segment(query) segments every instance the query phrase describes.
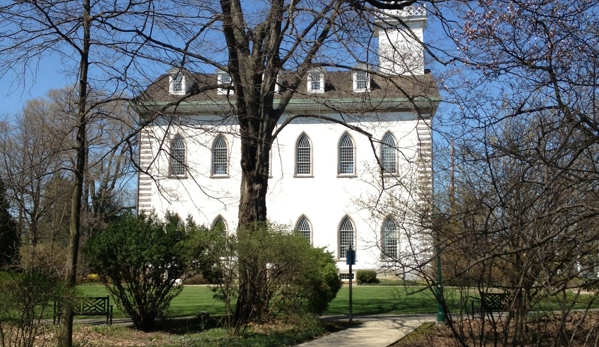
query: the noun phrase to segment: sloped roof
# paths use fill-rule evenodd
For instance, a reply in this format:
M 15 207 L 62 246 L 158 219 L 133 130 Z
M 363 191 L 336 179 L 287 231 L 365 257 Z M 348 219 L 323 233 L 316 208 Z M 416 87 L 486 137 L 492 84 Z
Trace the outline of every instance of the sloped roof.
M 307 91 L 307 76 L 299 85 L 290 104 L 301 104 L 305 106 L 311 104 L 320 105 L 324 104 L 347 105 L 351 104 L 354 109 L 359 104 L 368 103 L 370 108 L 381 105 L 377 108 L 394 108 L 392 104 L 405 103 L 404 108 L 416 101 L 431 108 L 436 107 L 441 100 L 440 95 L 432 74 L 428 73 L 416 76 L 382 76 L 370 74 L 370 90 L 366 92 L 353 92 L 353 73 L 349 71 L 324 72 L 325 89 L 324 93 L 311 93 Z M 170 95 L 169 90 L 169 74 L 163 74 L 138 97 L 136 104 L 139 112 L 144 113 L 141 109 L 157 111 L 156 107 L 164 106 L 164 112 L 169 113 L 168 105 L 177 105 L 176 112 L 191 113 L 214 111 L 213 107 L 205 108 L 211 104 L 231 106 L 235 104 L 236 95 L 233 93 L 221 95 L 217 92 L 217 74 L 206 74 L 185 72 L 188 82 L 192 83 L 186 95 Z M 286 71 L 279 80 L 281 92 L 285 91 L 293 74 Z M 275 98 L 275 104 L 280 94 L 276 93 Z

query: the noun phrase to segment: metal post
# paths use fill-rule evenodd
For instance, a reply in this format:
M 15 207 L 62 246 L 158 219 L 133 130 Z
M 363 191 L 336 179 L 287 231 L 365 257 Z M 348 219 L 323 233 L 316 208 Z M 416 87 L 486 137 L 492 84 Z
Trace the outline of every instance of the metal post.
M 352 265 L 354 261 L 353 256 L 354 258 L 353 248 L 352 250 L 352 246 L 350 243 L 349 250 L 349 258 L 350 256 L 349 263 L 349 322 L 352 323 L 352 280 L 353 278 Z
M 443 305 L 444 299 L 443 295 L 442 276 L 441 263 L 440 244 L 440 240 L 438 228 L 435 228 L 435 242 L 436 264 L 436 279 L 437 309 L 437 323 L 445 323 L 445 314 Z

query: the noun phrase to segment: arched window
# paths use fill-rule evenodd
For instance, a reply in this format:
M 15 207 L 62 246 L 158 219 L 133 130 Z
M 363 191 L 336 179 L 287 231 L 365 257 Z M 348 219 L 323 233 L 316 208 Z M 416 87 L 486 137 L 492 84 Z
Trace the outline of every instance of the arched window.
M 309 241 L 307 242 L 311 242 L 311 228 L 310 224 L 308 220 L 305 216 L 302 216 L 298 221 L 295 229 L 299 235 L 303 236 Z
M 387 132 L 382 140 L 381 149 L 381 162 L 383 173 L 397 173 L 396 152 L 396 143 L 395 139 L 391 133 Z
M 212 151 L 212 175 L 228 175 L 228 152 L 227 143 L 223 135 L 218 135 L 213 144 Z
M 219 215 L 214 221 L 212 225 L 212 228 L 216 230 L 221 231 L 224 236 L 226 236 L 228 230 L 227 225 L 223 217 Z
M 186 172 L 186 152 L 185 143 L 181 135 L 177 134 L 171 141 L 170 148 L 169 174 L 169 175 L 174 176 L 185 176 Z
M 306 134 L 302 134 L 299 138 L 297 142 L 296 149 L 296 175 L 312 175 L 311 147 L 310 140 Z
M 394 220 L 390 217 L 384 220 L 381 235 L 381 258 L 386 259 L 397 259 L 398 253 L 398 248 L 397 250 L 398 242 L 398 233 L 397 226 Z
M 338 165 L 339 175 L 350 174 L 355 174 L 355 160 L 354 156 L 355 150 L 353 141 L 349 134 L 345 133 L 341 138 L 339 142 L 339 153 L 338 157 L 339 161 Z
M 354 226 L 352 222 L 349 217 L 345 217 L 340 224 L 339 231 L 339 259 L 346 259 L 346 251 L 350 248 L 350 244 L 355 251 L 354 242 Z

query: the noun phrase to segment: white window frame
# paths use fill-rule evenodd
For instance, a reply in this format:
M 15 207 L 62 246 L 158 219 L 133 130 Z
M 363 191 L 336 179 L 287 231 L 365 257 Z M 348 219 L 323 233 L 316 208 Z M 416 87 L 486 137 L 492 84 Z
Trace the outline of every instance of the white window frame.
M 180 134 L 176 134 L 171 140 L 169 148 L 169 177 L 185 177 L 187 172 L 186 157 L 186 146 L 185 142 L 183 138 Z
M 349 248 L 350 243 L 353 250 L 356 250 L 356 231 L 354 223 L 349 216 L 345 216 L 341 221 L 339 225 L 338 232 L 338 257 L 341 261 L 346 259 L 346 252 Z M 347 233 L 351 233 L 349 240 L 352 242 L 348 243 L 347 241 L 348 237 Z
M 228 144 L 226 138 L 220 133 L 213 142 L 211 154 L 211 173 L 212 177 L 229 177 L 229 159 Z M 219 168 L 224 168 L 224 172 L 220 171 Z
M 217 72 L 217 84 L 222 85 L 226 85 L 233 86 L 232 78 L 231 77 L 228 73 L 224 72 L 220 71 L 222 72 Z M 217 95 L 230 95 L 234 94 L 234 90 L 232 89 L 219 87 L 217 90 Z M 227 81 L 228 78 L 228 83 Z
M 381 259 L 386 259 L 390 260 L 397 259 L 398 255 L 398 229 L 397 224 L 392 217 L 387 217 L 383 222 L 381 233 Z
M 295 177 L 312 177 L 313 173 L 313 146 L 311 141 L 307 134 L 302 133 L 296 142 L 295 151 Z M 304 138 L 309 146 L 304 146 L 300 147 L 301 142 L 303 142 Z M 305 167 L 306 169 L 306 163 L 309 172 L 304 172 Z M 305 150 L 300 153 L 300 149 Z M 306 157 L 308 160 L 304 160 Z M 300 165 L 302 166 L 300 171 Z M 304 151 L 307 149 L 307 152 Z
M 395 138 L 391 132 L 386 132 L 381 141 L 380 152 L 381 170 L 383 174 L 396 174 L 398 170 L 397 167 L 397 142 Z
M 365 92 L 370 91 L 370 75 L 368 72 L 364 71 L 354 71 L 352 75 L 353 79 L 353 91 L 357 93 Z M 359 78 L 358 79 L 359 75 L 364 74 L 364 86 L 359 86 L 360 81 L 361 82 Z
M 346 132 L 344 132 L 339 141 L 338 146 L 338 175 L 343 176 L 354 176 L 356 173 L 356 150 L 355 143 L 352 137 Z M 345 172 L 344 168 L 347 164 L 351 164 L 351 172 Z M 347 146 L 344 146 L 345 138 L 351 142 L 351 147 Z M 349 158 L 348 154 L 351 154 L 351 158 Z
M 304 215 L 302 215 L 298 220 L 295 227 L 296 232 L 300 235 L 306 238 L 311 245 L 312 243 L 312 237 L 313 233 L 312 230 L 312 226 L 308 218 Z
M 309 71 L 308 70 L 307 87 L 307 91 L 310 93 L 324 93 L 325 89 L 324 72 L 322 69 L 313 69 Z M 313 83 L 314 81 L 314 84 L 318 83 L 318 88 L 312 88 L 314 87 Z
M 186 78 L 185 74 L 181 71 L 177 71 L 169 74 L 169 94 L 174 95 L 185 95 L 187 91 L 186 84 Z

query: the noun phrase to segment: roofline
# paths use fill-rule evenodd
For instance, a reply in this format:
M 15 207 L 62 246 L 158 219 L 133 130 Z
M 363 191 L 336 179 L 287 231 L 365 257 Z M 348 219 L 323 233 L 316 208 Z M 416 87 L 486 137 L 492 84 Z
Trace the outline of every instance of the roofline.
M 323 101 L 332 104 L 340 104 L 343 108 L 347 108 L 348 112 L 356 113 L 356 111 L 371 112 L 413 110 L 414 107 L 429 110 L 432 118 L 442 100 L 439 96 L 429 98 L 417 98 L 412 101 L 407 98 L 380 98 L 358 99 L 327 99 Z M 160 111 L 165 114 L 216 114 L 229 114 L 235 107 L 235 99 L 230 100 L 220 100 L 184 102 L 177 103 L 169 102 L 138 102 L 132 104 L 133 108 L 142 116 L 152 112 Z M 323 103 L 310 99 L 291 99 L 285 109 L 285 113 L 296 113 L 299 111 L 332 111 L 332 109 Z M 274 107 L 278 106 L 278 100 L 273 100 Z

